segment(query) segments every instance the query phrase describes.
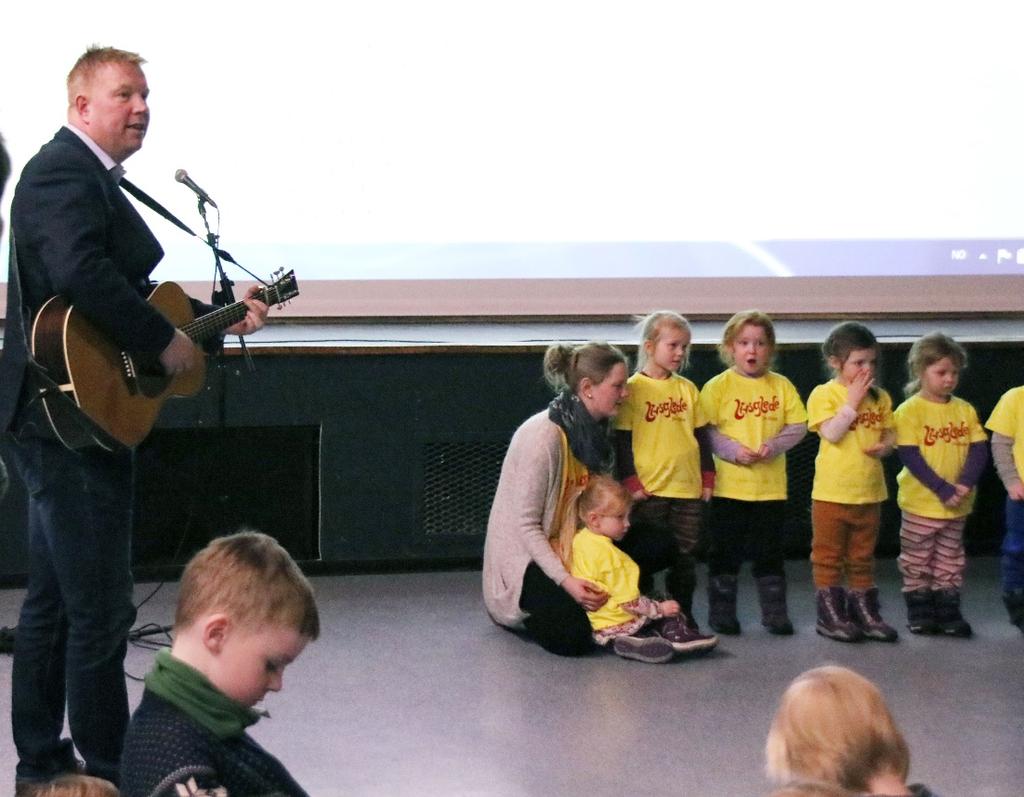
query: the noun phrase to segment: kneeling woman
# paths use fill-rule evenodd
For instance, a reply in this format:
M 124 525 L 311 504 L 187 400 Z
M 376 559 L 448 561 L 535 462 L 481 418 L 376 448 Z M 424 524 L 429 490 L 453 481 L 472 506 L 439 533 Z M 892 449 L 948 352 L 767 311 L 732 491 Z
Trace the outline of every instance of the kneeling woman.
M 578 346 L 552 345 L 544 356 L 544 375 L 550 385 L 559 392 L 548 408 L 525 421 L 515 432 L 506 455 L 489 520 L 484 551 L 483 592 L 488 613 L 497 624 L 512 628 L 524 628 L 548 651 L 562 655 L 582 655 L 593 648 L 590 625 L 586 612 L 598 609 L 607 601 L 609 595 L 588 581 L 571 576 L 565 564 L 571 554 L 558 539 L 563 525 L 576 519 L 566 517 L 571 498 L 585 485 L 590 472 L 609 473 L 614 460 L 607 425 L 626 396 L 627 365 L 625 355 L 606 343 L 590 342 Z

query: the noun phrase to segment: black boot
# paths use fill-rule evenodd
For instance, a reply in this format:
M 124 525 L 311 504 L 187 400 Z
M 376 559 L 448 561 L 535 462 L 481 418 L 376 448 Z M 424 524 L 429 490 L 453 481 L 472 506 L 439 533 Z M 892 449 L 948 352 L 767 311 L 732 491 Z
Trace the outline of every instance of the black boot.
M 850 618 L 859 628 L 864 637 L 868 639 L 887 642 L 895 642 L 899 638 L 896 630 L 885 622 L 880 615 L 879 591 L 876 586 L 865 590 L 848 590 L 848 610 Z
M 762 624 L 770 633 L 778 635 L 790 635 L 794 633 L 794 629 L 788 617 L 786 597 L 786 581 L 784 576 L 763 576 L 756 579 L 762 615 Z
M 958 589 L 954 588 L 933 591 L 933 596 L 935 604 L 935 613 L 938 629 L 942 634 L 957 637 L 965 638 L 972 636 L 972 629 L 970 625 L 962 616 L 960 610 L 960 594 Z
M 849 642 L 855 642 L 861 640 L 861 632 L 857 625 L 851 621 L 847 614 L 847 604 L 845 591 L 840 585 L 817 590 L 816 598 L 817 606 L 817 619 L 816 630 L 818 634 L 838 641 Z
M 719 634 L 736 635 L 742 632 L 736 615 L 737 593 L 737 576 L 724 574 L 709 579 L 708 588 L 709 612 L 709 626 Z
M 906 603 L 908 620 L 907 626 L 911 633 L 931 635 L 938 632 L 935 616 L 935 609 L 931 590 L 924 588 L 903 592 Z
M 1003 600 L 1009 614 L 1010 621 L 1024 633 L 1024 589 L 1015 589 L 1003 593 Z

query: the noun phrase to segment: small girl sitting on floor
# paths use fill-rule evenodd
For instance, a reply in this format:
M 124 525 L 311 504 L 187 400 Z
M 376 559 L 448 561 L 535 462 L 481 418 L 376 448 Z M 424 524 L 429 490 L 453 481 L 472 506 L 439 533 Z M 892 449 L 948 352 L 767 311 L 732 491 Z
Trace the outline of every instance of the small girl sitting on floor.
M 629 527 L 628 516 L 632 501 L 629 490 L 609 477 L 592 475 L 575 501 L 575 516 L 582 525 L 572 536 L 570 573 L 574 576 L 591 582 L 610 595 L 608 601 L 599 609 L 588 614 L 597 644 L 605 646 L 611 643 L 614 651 L 622 657 L 652 663 L 666 662 L 677 652 L 696 652 L 710 649 L 717 644 L 717 638 L 690 630 L 681 614 L 679 605 L 675 600 L 656 601 L 641 594 L 639 588 L 639 566 L 614 544 L 624 537 Z

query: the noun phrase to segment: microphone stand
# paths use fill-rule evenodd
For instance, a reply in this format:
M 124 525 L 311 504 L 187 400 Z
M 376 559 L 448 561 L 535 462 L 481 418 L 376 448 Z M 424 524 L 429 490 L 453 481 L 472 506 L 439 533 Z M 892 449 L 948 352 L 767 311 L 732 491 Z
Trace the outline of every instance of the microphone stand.
M 208 222 L 206 211 L 206 200 L 200 196 L 198 200 L 198 211 L 202 218 L 206 232 L 206 240 L 213 254 L 215 266 L 215 276 L 219 282 L 220 289 L 212 292 L 211 300 L 214 305 L 225 307 L 236 302 L 233 290 L 234 282 L 228 278 L 223 267 L 218 245 L 219 237 L 212 231 Z M 255 372 L 255 366 L 253 360 L 243 336 L 238 336 L 240 345 L 247 368 L 251 372 Z M 221 352 L 223 348 L 223 342 L 220 347 Z

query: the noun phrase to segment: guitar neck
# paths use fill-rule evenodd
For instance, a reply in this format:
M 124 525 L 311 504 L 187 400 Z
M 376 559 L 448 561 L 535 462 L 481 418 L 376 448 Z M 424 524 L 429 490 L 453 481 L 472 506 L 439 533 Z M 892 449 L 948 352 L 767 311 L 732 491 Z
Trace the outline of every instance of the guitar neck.
M 181 327 L 193 342 L 199 343 L 217 335 L 245 318 L 247 307 L 244 301 L 238 301 L 195 319 Z M 298 291 L 294 279 L 294 273 L 290 273 L 273 284 L 260 289 L 253 297 L 268 305 L 279 304 L 296 295 Z
M 181 329 L 196 343 L 202 342 L 219 334 L 229 327 L 244 319 L 247 309 L 245 303 L 240 301 L 199 317 L 184 325 Z M 264 297 L 265 291 L 261 291 L 256 297 L 263 301 L 267 301 Z

